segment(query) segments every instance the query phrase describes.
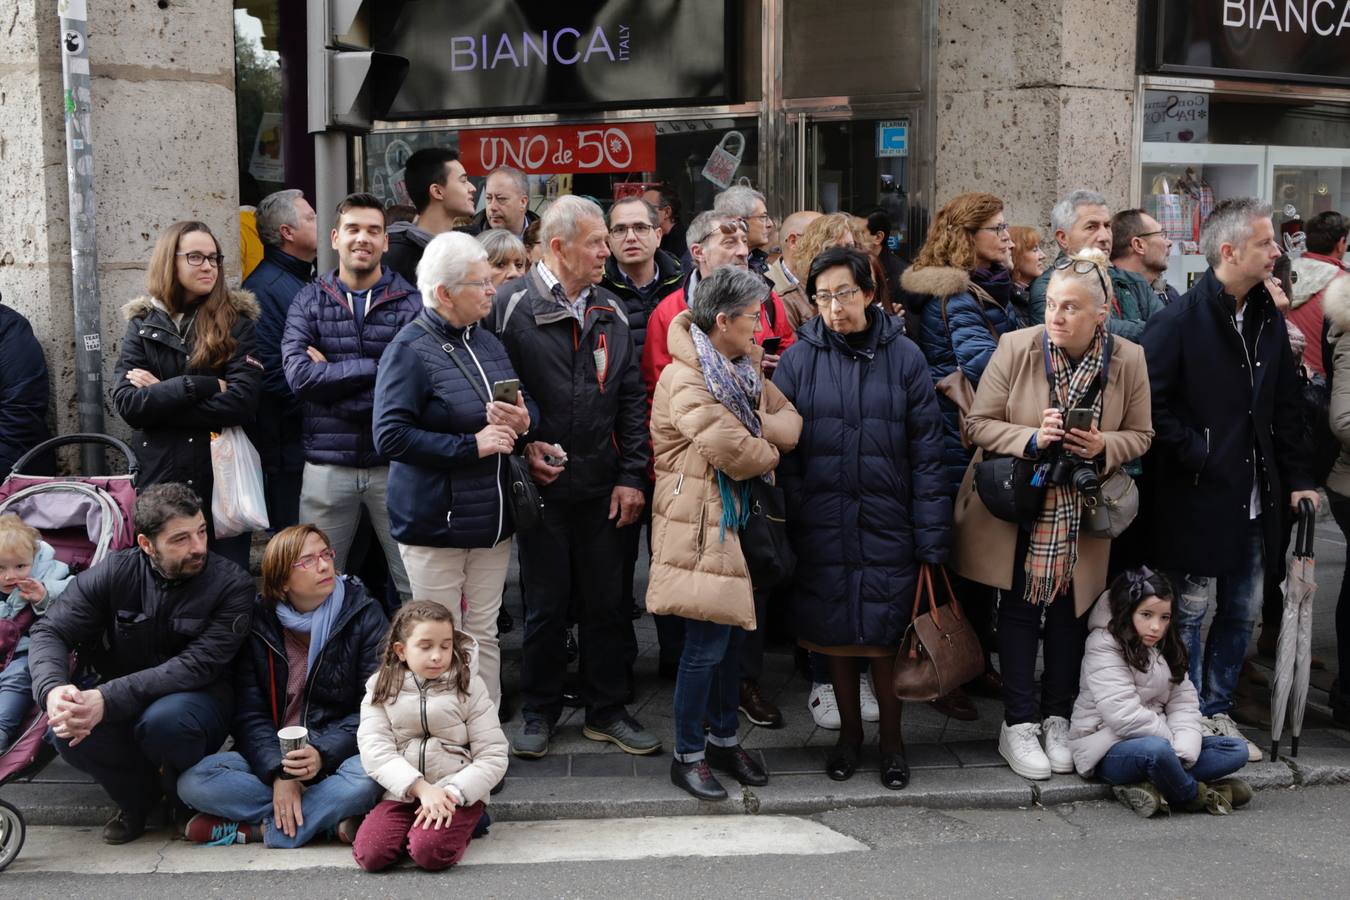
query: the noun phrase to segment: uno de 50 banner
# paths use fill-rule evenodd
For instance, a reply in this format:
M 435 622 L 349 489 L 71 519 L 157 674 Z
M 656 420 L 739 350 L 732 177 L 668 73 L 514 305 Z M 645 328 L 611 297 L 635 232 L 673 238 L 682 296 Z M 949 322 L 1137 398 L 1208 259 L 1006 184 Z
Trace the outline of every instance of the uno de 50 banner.
M 527 174 L 584 173 L 611 173 L 654 170 L 656 166 L 654 123 L 534 127 L 482 130 L 464 130 L 459 133 L 461 161 L 469 175 L 485 175 L 501 165 L 514 166 Z
M 409 72 L 386 117 L 392 120 L 506 112 L 523 109 L 613 108 L 725 102 L 728 98 L 731 71 L 729 50 L 734 44 L 727 0 L 592 0 L 583 3 L 548 0 L 471 0 L 467 2 L 420 2 L 404 4 L 395 27 L 377 49 L 409 59 Z

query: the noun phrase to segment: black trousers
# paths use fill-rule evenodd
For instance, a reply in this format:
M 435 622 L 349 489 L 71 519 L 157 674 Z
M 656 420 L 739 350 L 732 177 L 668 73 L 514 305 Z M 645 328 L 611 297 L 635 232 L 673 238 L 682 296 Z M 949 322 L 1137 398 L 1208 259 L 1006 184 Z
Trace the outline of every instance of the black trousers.
M 626 629 L 631 633 L 630 611 L 622 594 L 623 534 L 608 517 L 610 498 L 606 497 L 574 503 L 550 501 L 544 505 L 541 526 L 517 537 L 524 580 L 525 627 L 522 650 L 521 691 L 524 711 L 555 722 L 561 714 L 563 680 L 567 665 L 564 634 L 570 605 L 576 614 L 578 627 L 580 689 L 588 724 L 605 725 L 624 713 L 623 702 L 627 690 Z
M 1001 673 L 1004 683 L 1005 722 L 1010 725 L 1037 721 L 1050 715 L 1070 718 L 1079 683 L 1080 670 L 1087 634 L 1086 617 L 1076 618 L 1072 590 L 1060 595 L 1047 607 L 1032 604 L 1023 599 L 1026 587 L 1024 563 L 1030 536 L 1020 528 L 1011 590 L 1004 593 L 998 609 L 998 637 Z M 1039 700 L 1036 693 L 1035 672 L 1038 644 L 1042 636 L 1042 611 L 1044 615 L 1044 663 Z

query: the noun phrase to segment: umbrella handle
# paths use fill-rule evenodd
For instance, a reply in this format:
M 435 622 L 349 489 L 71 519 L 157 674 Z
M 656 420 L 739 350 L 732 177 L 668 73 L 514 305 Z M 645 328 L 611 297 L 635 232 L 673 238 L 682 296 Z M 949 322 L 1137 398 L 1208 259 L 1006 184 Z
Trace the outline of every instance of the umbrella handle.
M 1272 762 L 1278 761 L 1279 757 L 1279 745 L 1280 741 L 1277 739 L 1272 739 L 1270 758 Z
M 1311 501 L 1305 498 L 1299 501 L 1298 514 L 1294 555 L 1300 558 L 1312 558 L 1315 533 L 1315 527 L 1316 513 Z
M 1298 751 L 1299 737 L 1296 735 L 1291 736 L 1291 747 L 1290 756 L 1294 757 L 1298 757 Z

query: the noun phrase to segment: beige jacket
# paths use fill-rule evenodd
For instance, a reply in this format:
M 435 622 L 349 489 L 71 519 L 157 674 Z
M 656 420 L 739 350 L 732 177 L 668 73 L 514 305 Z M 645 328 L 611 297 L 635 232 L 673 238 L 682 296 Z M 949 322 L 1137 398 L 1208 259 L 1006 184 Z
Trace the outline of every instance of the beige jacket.
M 448 673 L 421 685 L 413 674 L 407 671 L 397 696 L 389 703 L 376 706 L 370 702 L 378 672 L 367 681 L 357 737 L 362 764 L 368 774 L 387 790 L 383 799 L 399 801 L 414 800 L 410 790 L 419 777 L 450 792 L 462 806 L 488 800 L 490 791 L 506 773 L 508 744 L 500 726 L 497 711 L 481 678 L 473 674 L 467 696 L 462 696 L 451 687 Z
M 806 296 L 804 279 L 794 282 L 786 270 L 784 259 L 781 259 L 768 268 L 768 274 L 788 316 L 792 331 L 798 329 L 803 323 L 817 314 L 817 308 Z
M 1342 496 L 1350 496 L 1350 277 L 1339 277 L 1330 282 L 1322 294 L 1323 313 L 1328 325 L 1328 339 L 1334 349 L 1332 359 L 1324 360 L 1332 385 L 1329 414 L 1331 430 L 1341 443 L 1341 452 L 1328 477 L 1326 488 Z
M 656 477 L 652 511 L 652 558 L 645 605 L 650 612 L 738 626 L 752 631 L 756 626 L 752 587 L 737 533 L 728 530 L 721 540 L 722 503 L 716 480 L 717 469 L 739 481 L 774 471 L 781 455 L 794 449 L 803 424 L 794 407 L 770 381 L 765 381 L 759 409 L 763 437 L 755 438 L 734 415 L 708 392 L 690 332 L 693 314 L 687 309 L 673 320 L 668 334 L 672 363 L 663 370 L 654 392 L 651 425 Z M 751 353 L 758 364 L 763 351 L 756 345 Z
M 973 472 L 985 453 L 1021 456 L 1039 426 L 1050 395 L 1042 359 L 1043 325 L 1004 333 L 982 376 L 966 426 L 972 441 L 978 449 L 963 478 L 955 505 L 956 541 L 952 565 L 959 574 L 976 582 L 1005 590 L 1011 589 L 1014 567 L 1023 561 L 1015 558 L 1018 525 L 993 517 L 974 490 Z M 1116 335 L 1103 400 L 1102 421 L 1105 443 L 1104 475 L 1143 455 L 1152 441 L 1151 398 L 1144 353 L 1138 345 Z M 1082 616 L 1106 586 L 1110 541 L 1083 535 L 1078 538 L 1078 557 L 1073 576 L 1076 615 Z

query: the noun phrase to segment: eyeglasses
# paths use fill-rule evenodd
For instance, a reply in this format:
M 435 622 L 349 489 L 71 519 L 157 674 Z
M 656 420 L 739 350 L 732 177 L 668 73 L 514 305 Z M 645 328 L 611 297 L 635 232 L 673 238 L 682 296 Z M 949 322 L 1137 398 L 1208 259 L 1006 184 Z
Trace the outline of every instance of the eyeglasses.
M 1002 236 L 1008 234 L 1009 226 L 1007 223 L 1000 223 L 994 226 L 984 226 L 971 229 L 972 232 L 986 231 L 990 231 Z
M 336 556 L 336 550 L 329 548 L 317 554 L 303 556 L 297 559 L 292 565 L 292 569 L 299 569 L 308 570 L 312 568 L 321 560 L 332 562 Z
M 826 307 L 837 301 L 842 307 L 849 302 L 854 294 L 858 293 L 861 289 L 856 287 L 842 288 L 834 292 L 826 291 L 818 291 L 813 295 L 813 299 L 817 306 Z
M 746 232 L 747 228 L 745 220 L 741 219 L 735 219 L 721 223 L 715 228 L 709 231 L 694 242 L 701 245 L 710 237 L 719 232 L 722 234 L 730 236 Z
M 1164 230 L 1160 229 L 1154 231 L 1146 232 L 1135 235 L 1138 238 L 1146 238 L 1165 234 Z
M 770 214 L 766 212 L 761 214 L 753 215 L 742 217 L 741 221 L 758 220 L 762 220 L 766 225 L 774 221 L 774 217 Z
M 492 287 L 494 283 L 490 278 L 486 278 L 480 281 L 464 281 L 455 283 L 456 286 L 463 287 L 478 287 L 485 291 Z
M 631 230 L 638 238 L 645 238 L 651 235 L 655 228 L 651 225 L 647 223 L 634 223 L 636 224 L 623 225 L 621 224 L 612 226 L 609 230 L 610 236 L 617 239 L 622 238 Z
M 761 324 L 763 315 L 761 310 L 749 315 L 753 320 L 757 329 Z M 746 314 L 739 313 L 732 316 L 732 318 L 744 317 Z
M 190 266 L 195 267 L 200 267 L 203 262 L 208 262 L 214 268 L 219 268 L 223 262 L 224 256 L 218 253 L 212 254 L 206 254 L 196 251 L 178 252 L 174 256 L 185 257 Z
M 1086 274 L 1090 271 L 1095 271 L 1102 289 L 1104 300 L 1109 300 L 1111 296 L 1102 271 L 1103 267 L 1092 260 L 1076 259 L 1066 256 L 1061 256 L 1053 264 L 1054 270 L 1063 271 L 1071 267 L 1076 274 Z

